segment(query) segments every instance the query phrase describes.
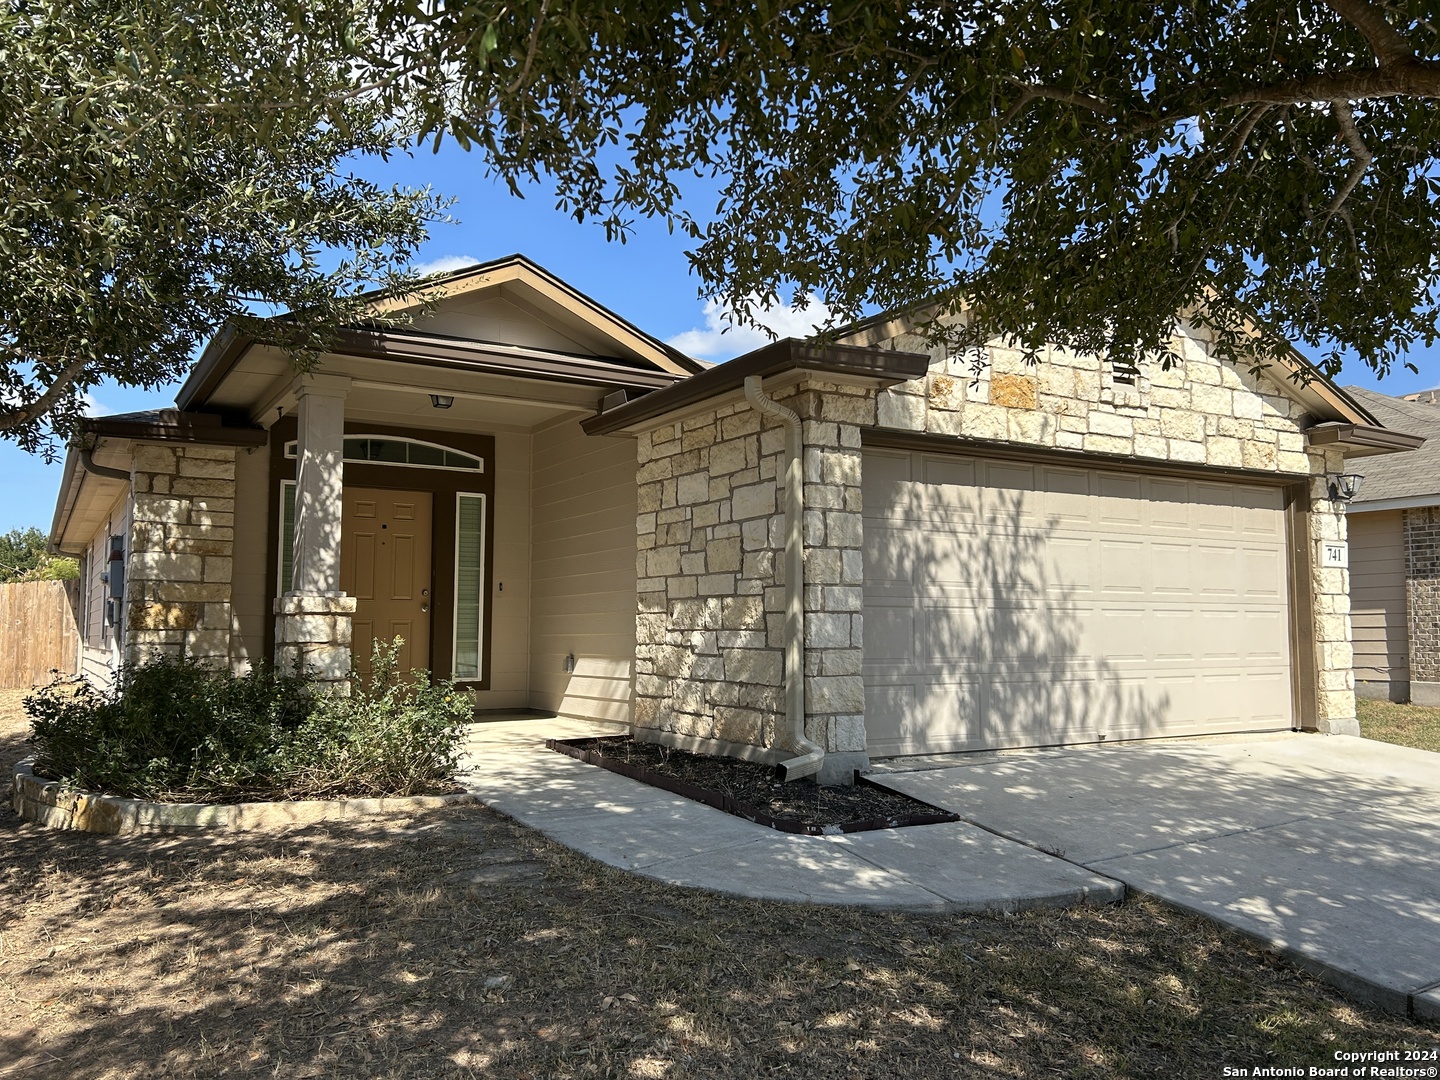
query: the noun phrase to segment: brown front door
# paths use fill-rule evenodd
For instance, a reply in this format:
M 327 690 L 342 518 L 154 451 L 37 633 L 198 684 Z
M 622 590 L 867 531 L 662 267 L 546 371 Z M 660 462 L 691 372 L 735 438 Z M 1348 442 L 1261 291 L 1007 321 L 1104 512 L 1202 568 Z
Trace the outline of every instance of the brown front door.
M 353 649 L 356 666 L 361 674 L 369 674 L 373 639 L 388 641 L 397 636 L 405 639 L 399 657 L 401 672 L 429 667 L 431 609 L 431 536 L 432 494 L 425 492 L 345 487 L 343 496 L 341 562 L 341 590 L 359 600 L 353 623 Z

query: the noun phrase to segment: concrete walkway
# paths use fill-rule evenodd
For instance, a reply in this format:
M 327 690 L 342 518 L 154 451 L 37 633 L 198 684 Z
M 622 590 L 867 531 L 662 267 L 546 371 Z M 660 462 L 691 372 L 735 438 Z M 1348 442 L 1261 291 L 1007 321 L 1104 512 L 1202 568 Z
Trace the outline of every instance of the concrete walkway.
M 618 733 L 616 728 L 565 719 L 484 723 L 469 728 L 461 781 L 487 805 L 569 847 L 605 863 L 661 881 L 745 897 L 910 910 L 953 911 L 1015 911 L 1029 908 L 1118 901 L 1125 893 L 1121 883 L 964 822 L 836 836 L 811 837 L 780 833 L 544 749 L 545 738 Z
M 1220 742 L 1157 743 L 961 759 L 880 763 L 882 783 L 952 811 L 1002 836 L 1060 855 L 1071 863 L 1220 921 L 1266 943 L 1327 980 L 1393 1011 L 1440 1020 L 1440 755 L 1346 736 L 1286 735 Z

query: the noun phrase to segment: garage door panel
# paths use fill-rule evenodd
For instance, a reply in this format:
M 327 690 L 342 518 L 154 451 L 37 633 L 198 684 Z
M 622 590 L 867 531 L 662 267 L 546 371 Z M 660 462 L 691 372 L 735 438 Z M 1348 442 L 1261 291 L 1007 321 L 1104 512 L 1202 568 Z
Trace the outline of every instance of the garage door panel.
M 1257 597 L 1279 598 L 1284 595 L 1287 585 L 1283 552 L 1274 548 L 1260 548 L 1248 545 L 1240 551 L 1240 564 L 1244 592 L 1247 597 Z
M 1285 662 L 1288 656 L 1288 627 L 1283 612 L 1271 608 L 1245 610 L 1242 614 L 1239 647 L 1239 655 L 1251 664 L 1273 664 Z
M 1193 572 L 1193 546 L 1185 542 L 1158 541 L 1151 544 L 1149 551 L 1152 570 L 1152 594 L 1159 597 L 1189 598 L 1195 591 Z
M 907 598 L 903 606 L 889 606 L 877 603 L 868 604 L 864 613 L 863 624 L 863 646 L 865 656 L 872 658 L 872 662 L 895 662 L 908 663 L 915 658 L 914 637 L 915 614 Z
M 871 754 L 932 752 L 1135 737 L 1290 727 L 1290 687 L 1284 519 L 1280 492 L 1241 485 L 917 453 L 903 466 L 887 451 L 874 475 L 865 451 L 865 673 Z M 903 496 L 871 490 L 886 483 L 906 489 Z
M 1142 661 L 1148 657 L 1151 642 L 1150 623 L 1147 610 L 1141 607 L 1104 605 L 1100 608 L 1098 614 L 1103 625 L 1087 627 L 1088 632 L 1083 636 L 1088 639 L 1101 638 L 1107 643 L 1104 660 L 1111 664 L 1134 660 Z
M 1139 540 L 1102 539 L 1099 543 L 1101 570 L 1101 590 L 1104 595 L 1111 596 L 1118 594 L 1144 594 L 1150 587 L 1149 568 L 1144 558 L 1146 546 Z M 1062 566 L 1060 570 L 1063 575 L 1066 569 Z
M 1154 530 L 1187 533 L 1191 530 L 1191 513 L 1190 486 L 1188 481 L 1153 478 L 1148 481 L 1149 524 Z
M 1101 525 L 1137 528 L 1143 523 L 1144 505 L 1142 497 L 1142 477 L 1125 474 L 1101 474 L 1098 478 L 1098 521 Z

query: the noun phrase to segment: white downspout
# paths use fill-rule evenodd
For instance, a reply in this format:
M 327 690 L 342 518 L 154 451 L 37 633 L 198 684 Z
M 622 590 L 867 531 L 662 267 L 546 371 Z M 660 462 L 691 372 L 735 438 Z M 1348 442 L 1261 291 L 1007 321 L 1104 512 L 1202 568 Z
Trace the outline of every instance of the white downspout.
M 743 381 L 746 400 L 757 412 L 782 421 L 786 434 L 784 472 L 785 571 L 785 729 L 776 733 L 774 748 L 790 751 L 797 755 L 779 763 L 777 767 L 782 779 L 786 781 L 814 775 L 820 770 L 825 750 L 805 737 L 804 640 L 804 591 L 803 513 L 804 509 L 802 424 L 799 416 L 792 410 L 775 402 L 764 394 L 760 376 L 749 376 Z

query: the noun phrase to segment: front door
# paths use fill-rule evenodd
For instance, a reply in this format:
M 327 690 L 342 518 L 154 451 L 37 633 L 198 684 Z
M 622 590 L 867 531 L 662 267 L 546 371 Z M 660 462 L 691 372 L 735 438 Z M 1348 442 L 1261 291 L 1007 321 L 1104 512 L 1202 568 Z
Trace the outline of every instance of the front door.
M 399 655 L 400 672 L 429 667 L 431 607 L 431 548 L 432 494 L 425 492 L 345 487 L 342 513 L 341 590 L 359 601 L 353 621 L 353 651 L 356 668 L 362 675 L 371 672 L 372 640 L 389 641 L 398 635 L 404 642 Z

